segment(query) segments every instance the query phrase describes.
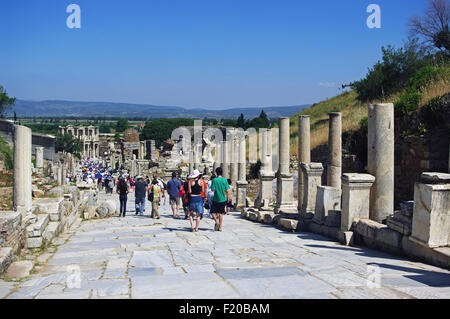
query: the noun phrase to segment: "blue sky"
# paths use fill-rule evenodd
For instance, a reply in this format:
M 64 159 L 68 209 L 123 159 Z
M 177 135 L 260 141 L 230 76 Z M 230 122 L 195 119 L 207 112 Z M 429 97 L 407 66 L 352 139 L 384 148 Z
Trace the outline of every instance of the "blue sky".
M 400 47 L 408 37 L 407 22 L 411 16 L 422 13 L 427 5 L 427 0 L 347 0 L 343 1 L 331 0 L 314 1 L 298 0 L 134 0 L 127 1 L 104 0 L 0 0 L 0 29 L 2 33 L 0 44 L 0 82 L 11 96 L 33 100 L 56 99 L 84 101 L 102 101 L 218 108 L 253 106 L 280 106 L 313 103 L 338 94 L 340 84 L 360 79 L 375 62 L 381 58 L 381 46 L 391 44 Z M 381 29 L 370 29 L 366 26 L 367 6 L 373 2 L 381 7 Z M 73 2 L 81 7 L 81 29 L 68 29 L 66 7 Z

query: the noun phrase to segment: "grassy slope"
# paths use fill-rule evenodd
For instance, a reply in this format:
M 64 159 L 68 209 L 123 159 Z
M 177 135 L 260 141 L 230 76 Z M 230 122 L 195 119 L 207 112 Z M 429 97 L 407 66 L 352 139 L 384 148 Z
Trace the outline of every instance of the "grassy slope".
M 367 107 L 368 103 L 363 104 L 356 100 L 356 91 L 352 90 L 335 97 L 323 101 L 303 110 L 290 118 L 290 128 L 291 132 L 290 151 L 291 155 L 297 155 L 298 115 L 310 115 L 311 133 L 311 149 L 322 144 L 326 144 L 328 140 L 328 113 L 336 111 L 342 112 L 342 131 L 357 130 L 360 126 L 360 121 L 368 115 Z M 450 80 L 448 74 L 450 74 L 450 67 L 448 64 L 434 82 L 429 84 L 423 91 L 423 96 L 420 105 L 422 106 L 426 104 L 434 97 L 443 95 L 450 92 Z M 403 92 L 398 93 L 385 99 L 385 101 L 373 101 L 370 103 L 385 103 L 390 102 L 394 103 Z

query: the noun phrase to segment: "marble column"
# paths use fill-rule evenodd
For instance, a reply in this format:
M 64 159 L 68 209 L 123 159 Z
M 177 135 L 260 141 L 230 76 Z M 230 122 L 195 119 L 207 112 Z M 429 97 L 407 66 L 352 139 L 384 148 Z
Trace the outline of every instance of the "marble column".
M 327 185 L 327 186 L 336 188 L 341 189 L 342 160 L 342 114 L 339 112 L 329 113 L 329 127 L 328 150 L 329 148 L 328 157 Z
M 260 189 L 255 205 L 258 209 L 263 210 L 269 210 L 273 204 L 273 181 L 275 177 L 272 168 L 272 131 L 269 129 L 262 129 L 260 136 L 261 141 L 260 146 L 261 167 L 260 172 Z
M 188 175 L 192 173 L 194 169 L 194 155 L 192 150 L 189 150 L 188 153 L 189 163 L 188 170 L 189 168 Z
M 281 212 L 282 210 L 288 212 L 293 210 L 297 211 L 297 206 L 294 202 L 293 193 L 293 176 L 289 173 L 290 151 L 290 132 L 289 123 L 290 119 L 286 117 L 280 117 L 278 123 L 279 121 L 279 166 L 277 174 L 277 203 L 275 207 L 275 213 Z
M 311 161 L 310 135 L 310 116 L 306 115 L 303 115 L 298 117 L 298 171 L 298 211 L 301 212 L 303 205 L 303 195 L 304 185 L 303 172 L 301 168 L 301 163 L 305 163 L 309 164 Z
M 42 171 L 44 166 L 44 147 L 36 147 L 35 150 L 35 157 L 36 169 Z
M 230 165 L 230 177 L 232 184 L 232 186 L 236 193 L 238 174 L 238 163 L 239 149 L 238 136 L 237 132 L 233 132 L 231 139 L 230 147 L 231 149 L 230 160 L 231 158 Z
M 370 196 L 370 219 L 381 223 L 388 216 L 394 213 L 394 107 L 392 103 L 386 104 L 375 104 L 369 105 L 368 112 L 368 172 L 375 177 L 375 181 L 371 189 Z
M 220 141 L 216 142 L 215 143 L 215 158 L 213 166 L 213 171 L 214 175 L 215 173 L 216 168 L 221 166 L 222 156 L 221 148 L 222 146 Z
M 227 135 L 227 139 L 223 141 L 222 146 L 222 165 L 223 177 L 227 179 L 229 178 L 229 163 L 230 157 L 229 150 L 230 140 L 229 142 L 228 137 Z
M 24 126 L 16 125 L 14 127 L 14 142 L 13 165 L 13 207 L 15 211 L 19 212 L 24 216 L 32 213 L 32 162 L 31 158 L 32 146 L 32 130 Z
M 66 185 L 67 172 L 66 168 L 66 165 L 63 161 L 61 164 L 61 184 L 62 186 Z
M 238 145 L 238 179 L 236 183 L 237 187 L 236 209 L 241 209 L 246 207 L 246 191 L 248 183 L 246 179 L 246 138 L 244 132 L 239 132 Z

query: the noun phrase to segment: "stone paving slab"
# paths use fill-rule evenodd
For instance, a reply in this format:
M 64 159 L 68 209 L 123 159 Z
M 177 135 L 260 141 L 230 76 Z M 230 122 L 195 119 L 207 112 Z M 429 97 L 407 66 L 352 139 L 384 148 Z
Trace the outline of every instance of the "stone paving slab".
M 223 232 L 214 232 L 214 221 L 206 216 L 202 219 L 199 233 L 191 233 L 188 220 L 172 218 L 170 207 L 164 204 L 160 209 L 162 219 L 153 220 L 147 211 L 143 217 L 134 215 L 134 202 L 131 194 L 128 203 L 129 212 L 126 218 L 119 217 L 85 221 L 71 231 L 56 238 L 59 245 L 57 249 L 51 248 L 37 259 L 41 264 L 30 277 L 18 283 L 0 281 L 0 298 L 48 299 L 159 298 L 207 299 L 212 298 L 295 298 L 304 299 L 413 298 L 450 298 L 450 272 L 444 269 L 405 259 L 363 247 L 346 247 L 317 234 L 303 233 L 290 233 L 269 225 L 257 224 L 241 218 L 239 212 L 225 216 Z M 80 284 L 79 288 L 73 288 L 70 284 L 73 275 L 78 276 Z M 379 286 L 374 287 L 369 279 L 378 272 Z M 100 193 L 100 197 L 106 197 L 105 193 Z

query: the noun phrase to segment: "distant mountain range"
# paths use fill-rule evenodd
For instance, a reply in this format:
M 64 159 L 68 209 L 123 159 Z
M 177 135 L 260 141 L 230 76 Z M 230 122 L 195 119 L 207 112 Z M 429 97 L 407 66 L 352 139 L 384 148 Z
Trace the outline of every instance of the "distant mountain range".
M 136 117 L 159 118 L 214 118 L 218 119 L 233 118 L 238 118 L 242 112 L 245 118 L 250 119 L 258 116 L 263 109 L 269 118 L 288 117 L 292 116 L 310 105 L 306 105 L 269 107 L 251 107 L 233 108 L 220 110 L 200 108 L 195 108 L 191 109 L 177 106 L 161 106 L 141 104 L 98 102 L 85 102 L 54 100 L 40 101 L 30 101 L 17 99 L 11 113 L 16 112 L 17 116 L 22 117 L 28 116 L 32 117 L 55 116 L 62 117 L 66 116 L 83 117 L 124 117 L 129 118 Z

